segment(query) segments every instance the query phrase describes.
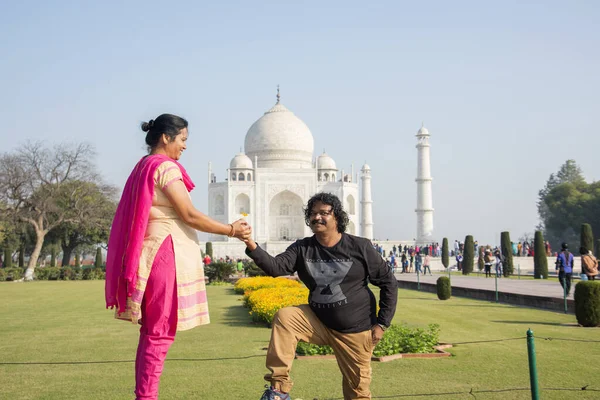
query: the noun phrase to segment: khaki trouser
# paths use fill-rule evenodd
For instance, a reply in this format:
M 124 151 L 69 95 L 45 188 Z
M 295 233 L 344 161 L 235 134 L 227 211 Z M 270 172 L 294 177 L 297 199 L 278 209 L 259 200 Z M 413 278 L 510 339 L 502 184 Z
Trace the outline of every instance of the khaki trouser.
M 273 321 L 272 333 L 266 359 L 266 366 L 272 373 L 265 375 L 265 380 L 269 381 L 275 389 L 285 392 L 289 392 L 293 384 L 289 375 L 298 341 L 303 341 L 320 345 L 329 345 L 333 348 L 339 368 L 343 377 L 343 389 L 344 399 L 371 399 L 370 387 L 371 377 L 371 355 L 374 348 L 370 330 L 357 333 L 341 333 L 326 327 L 317 317 L 307 304 L 298 306 L 281 308 L 276 314 Z

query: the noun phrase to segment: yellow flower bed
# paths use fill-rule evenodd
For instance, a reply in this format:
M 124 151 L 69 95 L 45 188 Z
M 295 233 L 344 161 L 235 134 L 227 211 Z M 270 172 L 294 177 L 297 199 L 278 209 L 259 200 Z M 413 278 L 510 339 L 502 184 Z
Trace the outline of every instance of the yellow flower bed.
M 270 324 L 273 320 L 275 314 L 280 308 L 308 303 L 308 296 L 309 292 L 307 288 L 303 287 L 278 287 L 274 288 L 264 288 L 248 292 L 244 296 L 245 303 L 251 310 L 252 319 L 257 322 L 263 321 Z
M 284 278 L 277 278 L 263 276 L 259 277 L 242 278 L 237 281 L 234 286 L 235 293 L 241 294 L 263 288 L 298 288 L 302 287 L 301 283 L 295 280 Z

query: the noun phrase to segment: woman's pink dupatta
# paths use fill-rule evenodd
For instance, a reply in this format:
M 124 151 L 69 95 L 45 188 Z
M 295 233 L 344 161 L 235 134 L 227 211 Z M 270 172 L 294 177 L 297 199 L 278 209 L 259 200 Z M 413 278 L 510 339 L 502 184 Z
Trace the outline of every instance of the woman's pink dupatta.
M 107 308 L 117 307 L 119 313 L 125 312 L 127 301 L 127 297 L 131 296 L 135 288 L 140 256 L 147 226 L 154 192 L 154 174 L 159 165 L 166 161 L 174 162 L 180 169 L 183 177 L 183 181 L 188 191 L 193 189 L 194 185 L 184 168 L 174 160 L 164 155 L 150 155 L 143 158 L 138 162 L 127 181 L 117 208 L 110 232 L 106 264 L 105 298 Z

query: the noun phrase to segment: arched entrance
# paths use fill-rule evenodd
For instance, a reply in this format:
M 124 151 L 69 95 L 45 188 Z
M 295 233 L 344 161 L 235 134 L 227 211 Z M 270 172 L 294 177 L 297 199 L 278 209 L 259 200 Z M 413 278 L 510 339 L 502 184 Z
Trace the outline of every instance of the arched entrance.
M 294 240 L 303 237 L 304 227 L 304 222 L 303 201 L 298 195 L 286 190 L 274 196 L 269 205 L 269 240 L 277 241 L 282 240 Z

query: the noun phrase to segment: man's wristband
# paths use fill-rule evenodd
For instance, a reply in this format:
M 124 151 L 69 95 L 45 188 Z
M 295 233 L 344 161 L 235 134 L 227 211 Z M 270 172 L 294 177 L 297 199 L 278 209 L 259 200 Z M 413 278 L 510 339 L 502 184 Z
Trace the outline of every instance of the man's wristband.
M 383 331 L 385 331 L 388 327 L 382 324 L 379 324 L 378 322 L 378 324 Z

